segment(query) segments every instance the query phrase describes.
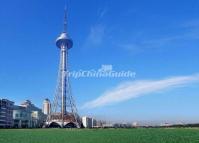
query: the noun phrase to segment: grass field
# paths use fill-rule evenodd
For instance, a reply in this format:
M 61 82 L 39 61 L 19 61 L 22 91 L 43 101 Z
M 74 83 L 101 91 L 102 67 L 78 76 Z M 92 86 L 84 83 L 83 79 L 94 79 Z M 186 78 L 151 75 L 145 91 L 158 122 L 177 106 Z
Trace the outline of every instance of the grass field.
M 139 128 L 141 129 L 0 129 L 0 143 L 199 143 L 199 128 L 176 129 L 178 128 L 172 129 L 145 129 Z

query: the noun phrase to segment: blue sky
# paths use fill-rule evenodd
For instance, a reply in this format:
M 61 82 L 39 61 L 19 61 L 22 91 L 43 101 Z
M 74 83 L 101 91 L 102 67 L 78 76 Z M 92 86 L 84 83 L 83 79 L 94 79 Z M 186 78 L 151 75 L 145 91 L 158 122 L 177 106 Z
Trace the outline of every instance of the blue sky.
M 149 1 L 145 0 L 88 0 L 84 1 L 78 0 L 69 0 L 68 12 L 68 30 L 70 35 L 74 42 L 74 46 L 69 52 L 69 58 L 70 70 L 83 70 L 98 69 L 103 65 L 113 65 L 113 69 L 117 71 L 126 70 L 131 70 L 136 72 L 136 78 L 87 78 L 71 79 L 72 86 L 74 95 L 80 115 L 89 115 L 109 120 L 130 121 L 186 121 L 199 122 L 199 103 L 199 85 L 197 81 L 191 82 L 180 83 L 180 87 L 172 85 L 168 88 L 143 94 L 141 92 L 139 97 L 126 100 L 108 105 L 104 105 L 94 108 L 82 108 L 86 103 L 90 103 L 102 96 L 107 92 L 111 92 L 120 85 L 127 82 L 132 82 L 132 86 L 138 81 L 156 81 L 178 77 L 194 78 L 198 79 L 199 67 L 199 8 L 199 2 L 196 0 L 171 0 L 163 1 L 153 0 Z M 18 104 L 24 100 L 28 99 L 41 108 L 43 99 L 47 97 L 52 100 L 55 89 L 56 83 L 59 60 L 59 50 L 55 45 L 55 40 L 59 35 L 63 28 L 63 13 L 65 4 L 64 0 L 55 1 L 39 0 L 0 1 L 0 98 L 7 98 L 14 101 Z

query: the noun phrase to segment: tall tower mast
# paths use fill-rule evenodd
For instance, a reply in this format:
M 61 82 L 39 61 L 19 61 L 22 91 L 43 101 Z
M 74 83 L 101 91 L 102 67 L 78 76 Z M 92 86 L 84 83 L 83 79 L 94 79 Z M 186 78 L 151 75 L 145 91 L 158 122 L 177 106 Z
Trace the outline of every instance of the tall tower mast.
M 50 122 L 54 122 L 55 121 L 62 127 L 66 127 L 67 123 L 72 123 L 78 127 L 79 127 L 80 122 L 79 117 L 77 113 L 77 109 L 74 101 L 73 98 L 70 85 L 68 73 L 69 73 L 68 66 L 68 52 L 73 46 L 73 42 L 71 38 L 69 37 L 67 29 L 67 12 L 65 7 L 64 20 L 64 24 L 63 31 L 60 35 L 56 40 L 56 45 L 60 50 L 60 62 L 58 76 L 58 81 L 55 95 L 52 107 L 52 113 L 49 119 L 50 119 Z M 71 126 L 70 124 L 69 128 Z
M 61 51 L 60 52 L 61 62 L 60 60 L 61 66 L 60 64 L 61 79 L 60 77 L 61 84 L 59 88 L 60 88 L 62 102 L 61 100 L 61 109 L 62 119 L 64 119 L 64 115 L 66 115 L 66 100 L 67 92 L 67 88 L 69 88 L 68 81 L 67 73 L 68 69 L 68 50 L 73 47 L 73 43 L 72 39 L 69 38 L 67 31 L 67 23 L 66 10 L 65 8 L 64 25 L 64 29 L 61 35 L 57 38 L 56 43 L 57 47 L 60 48 Z

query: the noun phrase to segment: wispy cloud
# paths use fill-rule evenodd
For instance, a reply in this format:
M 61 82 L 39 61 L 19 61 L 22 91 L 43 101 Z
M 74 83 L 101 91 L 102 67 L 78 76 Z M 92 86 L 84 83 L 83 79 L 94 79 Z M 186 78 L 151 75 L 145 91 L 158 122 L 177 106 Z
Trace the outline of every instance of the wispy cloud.
M 106 37 L 105 38 L 107 28 L 106 27 L 104 23 L 103 24 L 102 20 L 106 14 L 108 10 L 107 8 L 101 8 L 103 9 L 99 9 L 97 16 L 96 23 L 95 23 L 90 27 L 89 32 L 86 39 L 85 43 L 85 47 L 90 48 L 94 48 L 98 47 L 102 45 Z
M 97 24 L 93 25 L 90 29 L 90 31 L 86 40 L 86 42 L 85 46 L 88 47 L 96 47 L 101 45 L 103 41 L 105 34 L 105 26 L 101 24 Z
M 170 35 L 164 36 L 159 37 L 151 39 L 150 37 L 144 38 L 141 37 L 145 35 L 144 33 L 143 33 L 136 38 L 134 39 L 129 40 L 129 42 L 117 44 L 117 46 L 125 50 L 136 53 L 143 52 L 149 50 L 154 50 L 165 48 L 165 46 L 170 47 L 176 46 L 181 44 L 182 42 L 192 40 L 196 40 L 196 42 L 199 38 L 199 20 L 194 20 L 190 21 L 187 21 L 181 24 L 180 24 L 173 26 L 176 29 L 174 33 L 172 31 Z M 135 34 L 134 36 L 131 37 L 135 37 Z
M 163 49 L 161 48 L 169 45 L 169 47 L 171 47 L 179 43 L 181 43 L 181 41 L 186 40 L 195 39 L 197 38 L 198 40 L 198 37 L 196 37 L 196 32 L 189 32 L 191 33 L 187 33 L 183 35 L 176 35 L 168 37 L 153 39 L 146 40 L 142 40 L 131 43 L 131 42 L 126 44 L 122 44 L 118 45 L 120 47 L 125 50 L 134 52 L 138 53 L 136 52 L 141 52 L 154 49 Z
M 101 20 L 106 14 L 108 10 L 107 8 L 102 8 L 104 9 L 99 10 L 99 14 L 97 15 L 99 15 L 98 19 Z
M 161 91 L 166 89 L 175 88 L 180 86 L 184 86 L 190 84 L 188 83 L 198 82 L 199 80 L 199 74 L 193 74 L 195 75 L 185 76 L 180 76 L 167 78 L 159 80 L 144 80 L 131 82 L 127 82 L 123 83 L 111 90 L 107 91 L 100 96 L 98 98 L 88 102 L 83 105 L 83 108 L 94 108 L 103 106 L 120 102 L 132 99 L 132 98 L 136 98 L 141 96 L 146 95 L 150 93 Z
M 184 28 L 188 28 L 191 29 L 189 28 L 193 29 L 197 28 L 198 30 L 199 26 L 199 19 L 195 19 L 191 20 L 188 20 L 190 21 L 185 22 L 180 26 Z

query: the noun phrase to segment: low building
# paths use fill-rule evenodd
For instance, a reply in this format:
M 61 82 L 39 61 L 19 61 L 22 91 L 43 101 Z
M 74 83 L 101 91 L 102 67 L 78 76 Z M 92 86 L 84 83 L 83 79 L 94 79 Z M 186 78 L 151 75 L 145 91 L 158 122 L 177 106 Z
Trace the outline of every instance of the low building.
M 0 99 L 0 128 L 11 128 L 13 125 L 13 115 L 12 117 L 13 113 L 13 108 L 14 102 L 10 101 L 6 99 Z
M 112 127 L 117 128 L 132 128 L 133 126 L 129 123 L 116 123 L 112 125 L 114 126 Z
M 96 127 L 98 128 L 102 128 L 103 122 L 104 121 L 98 120 L 96 124 L 97 124 Z
M 96 128 L 97 126 L 97 120 L 96 119 L 85 116 L 83 116 L 82 119 L 82 123 L 85 128 Z
M 41 109 L 40 109 L 33 104 L 32 105 L 31 101 L 27 100 L 26 101 L 22 103 L 22 104 L 18 106 L 14 106 L 13 115 L 14 123 L 14 127 L 19 128 L 27 128 L 42 127 L 43 124 L 45 120 L 45 117 Z
M 83 116 L 82 119 L 82 123 L 85 128 L 92 128 L 92 118 L 86 117 L 88 116 Z
M 32 111 L 31 118 L 32 116 L 32 127 L 42 127 L 46 119 L 46 115 L 44 115 L 41 109 L 40 110 L 36 110 Z
M 113 128 L 114 127 L 113 124 L 103 124 L 102 127 L 105 128 Z
M 93 118 L 92 119 L 92 128 L 98 127 L 97 126 L 97 120 Z
M 138 122 L 133 122 L 132 127 L 136 128 L 137 127 L 139 126 Z
M 29 110 L 29 108 L 24 107 L 16 105 L 15 104 L 13 112 L 14 126 L 16 128 L 28 128 L 32 126 L 31 110 Z

